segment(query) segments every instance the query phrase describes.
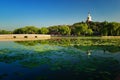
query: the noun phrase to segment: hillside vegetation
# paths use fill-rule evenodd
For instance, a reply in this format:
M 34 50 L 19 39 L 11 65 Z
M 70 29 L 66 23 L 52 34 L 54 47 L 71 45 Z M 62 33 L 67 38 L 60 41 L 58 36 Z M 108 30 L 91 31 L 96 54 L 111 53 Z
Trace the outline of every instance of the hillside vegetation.
M 2 30 L 0 30 L 0 34 L 48 34 L 52 35 L 65 36 L 120 36 L 120 23 L 116 22 L 109 22 L 106 21 L 102 22 L 88 22 L 90 23 L 82 22 L 75 23 L 72 25 L 60 25 L 45 27 L 38 28 L 34 26 L 27 26 L 20 28 L 18 28 L 12 31 Z

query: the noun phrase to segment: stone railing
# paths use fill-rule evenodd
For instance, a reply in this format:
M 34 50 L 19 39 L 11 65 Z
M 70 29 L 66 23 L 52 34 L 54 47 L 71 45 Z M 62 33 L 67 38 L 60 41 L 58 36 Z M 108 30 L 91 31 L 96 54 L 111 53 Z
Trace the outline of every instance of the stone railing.
M 37 40 L 50 39 L 51 37 L 51 35 L 37 34 L 4 34 L 0 35 L 0 41 L 9 41 L 10 40 L 15 41 L 28 40 Z

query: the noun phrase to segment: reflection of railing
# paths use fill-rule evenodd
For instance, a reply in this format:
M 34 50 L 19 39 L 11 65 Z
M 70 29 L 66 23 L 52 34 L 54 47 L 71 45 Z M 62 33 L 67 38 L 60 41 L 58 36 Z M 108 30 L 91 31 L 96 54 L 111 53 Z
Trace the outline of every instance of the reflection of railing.
M 28 40 L 37 40 L 46 39 L 50 39 L 52 37 L 50 35 L 36 34 L 6 34 L 4 35 L 0 35 L 0 41 L 9 41 L 10 40 L 15 41 Z

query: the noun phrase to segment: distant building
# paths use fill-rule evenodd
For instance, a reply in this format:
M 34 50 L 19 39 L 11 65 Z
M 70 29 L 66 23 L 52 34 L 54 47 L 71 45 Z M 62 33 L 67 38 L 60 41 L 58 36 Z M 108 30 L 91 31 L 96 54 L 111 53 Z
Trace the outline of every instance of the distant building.
M 92 21 L 92 17 L 91 16 L 89 11 L 88 16 L 86 21 L 87 23 Z

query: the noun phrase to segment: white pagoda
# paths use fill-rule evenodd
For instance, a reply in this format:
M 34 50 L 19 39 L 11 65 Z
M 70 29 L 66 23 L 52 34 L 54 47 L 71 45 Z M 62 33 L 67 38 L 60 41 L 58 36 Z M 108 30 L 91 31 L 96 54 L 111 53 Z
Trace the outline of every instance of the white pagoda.
M 92 18 L 89 11 L 88 16 L 86 22 L 91 22 L 92 20 Z

